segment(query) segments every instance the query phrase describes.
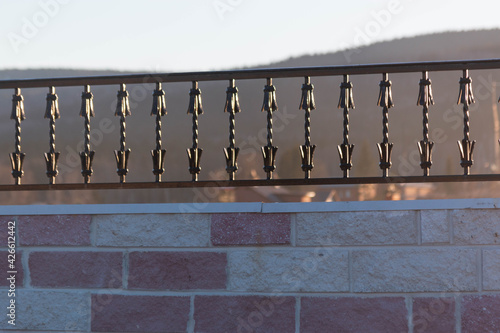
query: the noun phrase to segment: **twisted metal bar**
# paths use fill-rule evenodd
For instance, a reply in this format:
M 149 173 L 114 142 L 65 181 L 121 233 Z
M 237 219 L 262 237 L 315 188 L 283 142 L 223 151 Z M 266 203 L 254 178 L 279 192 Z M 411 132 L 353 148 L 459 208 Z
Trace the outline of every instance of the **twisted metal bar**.
M 24 99 L 21 93 L 20 88 L 16 88 L 12 100 L 12 108 L 11 119 L 15 120 L 15 152 L 10 154 L 10 156 L 12 171 L 11 173 L 15 180 L 16 185 L 21 185 L 21 178 L 24 174 L 23 169 L 23 163 L 25 154 L 21 152 L 21 121 L 25 119 L 24 106 Z
M 468 70 L 466 68 L 463 72 L 463 77 L 461 77 L 459 82 L 460 86 L 459 94 L 457 104 L 463 103 L 463 139 L 458 142 L 461 160 L 460 164 L 464 170 L 464 175 L 469 175 L 471 167 L 473 164 L 473 153 L 475 142 L 470 140 L 470 128 L 469 105 L 475 102 L 472 90 L 472 81 L 468 74 Z
M 302 163 L 301 167 L 305 174 L 305 179 L 310 178 L 312 169 L 314 168 L 313 161 L 313 157 L 316 146 L 311 144 L 311 110 L 316 109 L 313 91 L 314 87 L 311 83 L 310 77 L 306 76 L 304 79 L 304 83 L 301 88 L 302 92 L 299 108 L 305 111 L 304 126 L 304 133 L 305 141 L 304 145 L 299 146 L 299 150 L 301 155 Z
M 60 153 L 55 151 L 55 128 L 55 120 L 60 117 L 58 103 L 58 98 L 55 92 L 55 87 L 51 86 L 48 93 L 46 98 L 47 104 L 46 110 L 44 118 L 49 118 L 49 152 L 44 154 L 45 159 L 46 163 L 46 174 L 49 179 L 49 184 L 55 184 L 55 178 L 58 173 L 57 167 L 57 163 Z
M 200 161 L 202 150 L 199 146 L 198 137 L 198 116 L 203 113 L 202 103 L 201 96 L 201 91 L 198 86 L 198 81 L 192 81 L 192 87 L 189 94 L 190 96 L 190 101 L 188 109 L 188 114 L 191 113 L 192 115 L 192 148 L 187 150 L 189 162 L 189 170 L 192 176 L 193 181 L 198 181 L 198 174 L 201 172 Z
M 270 147 L 273 145 L 273 121 L 272 112 L 268 111 L 270 112 L 267 112 L 267 146 Z
M 311 144 L 311 112 L 310 108 L 307 108 L 305 111 L 305 120 L 304 124 L 305 138 L 305 144 L 306 146 L 310 146 Z
M 386 144 L 389 142 L 389 123 L 388 118 L 389 116 L 388 109 L 387 107 L 383 107 L 383 117 L 382 121 L 383 125 L 383 143 Z
M 272 82 L 272 78 L 267 78 L 267 83 L 264 89 L 264 99 L 261 111 L 263 112 L 267 112 L 267 146 L 262 147 L 262 151 L 264 162 L 264 166 L 263 168 L 266 173 L 268 180 L 272 178 L 272 172 L 276 169 L 275 162 L 275 158 L 278 147 L 273 146 L 272 142 L 273 140 L 273 125 L 272 112 L 276 111 L 278 107 L 276 99 L 276 90 Z
M 16 117 L 15 120 L 15 153 L 18 154 L 21 152 L 21 119 L 20 117 Z
M 430 168 L 432 165 L 432 150 L 434 143 L 429 140 L 429 105 L 435 104 L 432 95 L 431 81 L 429 78 L 427 71 L 422 71 L 422 78 L 419 82 L 419 95 L 416 104 L 423 107 L 422 112 L 423 119 L 422 122 L 422 129 L 423 139 L 417 143 L 420 155 L 420 165 L 423 170 L 425 176 L 429 175 Z
M 235 134 L 236 134 L 235 125 L 235 114 L 241 111 L 240 108 L 238 96 L 238 90 L 235 84 L 235 80 L 230 78 L 228 87 L 226 90 L 226 102 L 224 112 L 229 113 L 229 147 L 224 148 L 225 157 L 226 161 L 226 170 L 229 176 L 229 180 L 234 180 L 236 172 L 238 168 L 237 163 L 237 157 L 240 149 L 236 147 Z
M 428 106 L 426 105 L 424 105 L 422 110 L 423 120 L 422 124 L 423 126 L 423 141 L 425 142 L 429 142 L 429 113 Z
M 235 114 L 236 113 L 232 112 L 230 113 L 229 114 L 229 147 L 230 149 L 234 149 L 236 144 L 235 137 Z
M 343 108 L 343 140 L 342 144 L 337 146 L 340 159 L 340 167 L 343 172 L 343 177 L 348 179 L 350 171 L 352 167 L 352 156 L 354 145 L 349 143 L 349 108 L 355 108 L 352 90 L 353 86 L 349 79 L 349 75 L 343 74 L 343 81 L 340 85 L 340 96 L 338 106 L 338 108 Z
M 155 130 L 156 136 L 155 138 L 156 146 L 155 150 L 152 150 L 151 153 L 153 161 L 153 173 L 155 176 L 155 182 L 161 182 L 161 176 L 164 171 L 164 157 L 166 153 L 166 149 L 162 149 L 162 128 L 161 117 L 167 114 L 165 98 L 165 92 L 163 91 L 161 82 L 157 82 L 155 91 L 153 93 L 153 104 L 151 112 L 151 115 L 156 115 L 155 124 Z
M 91 130 L 90 121 L 90 117 L 94 117 L 93 99 L 93 95 L 90 90 L 90 85 L 85 85 L 84 90 L 82 94 L 82 105 L 80 113 L 80 116 L 84 118 L 84 151 L 80 152 L 81 163 L 82 167 L 82 175 L 86 184 L 90 182 L 90 178 L 93 173 L 92 167 L 92 163 L 94 155 L 94 151 L 91 150 L 90 146 Z
M 126 148 L 126 116 L 131 115 L 129 100 L 129 95 L 126 89 L 126 84 L 120 84 L 120 89 L 117 94 L 117 105 L 115 115 L 120 117 L 120 150 L 115 150 L 114 153 L 117 165 L 117 173 L 120 178 L 120 183 L 124 183 L 128 172 L 127 163 L 128 165 L 128 160 L 131 150 Z
M 383 107 L 383 117 L 382 121 L 383 125 L 383 142 L 378 144 L 378 148 L 380 159 L 379 165 L 383 172 L 383 177 L 388 177 L 388 171 L 392 164 L 391 159 L 391 152 L 393 147 L 393 143 L 389 143 L 389 122 L 388 118 L 389 116 L 388 109 L 394 106 L 392 98 L 391 83 L 388 79 L 388 74 L 383 72 L 383 80 L 379 83 L 380 91 L 378 100 L 377 105 Z
M 192 147 L 193 149 L 197 149 L 199 145 L 199 138 L 198 140 L 199 130 L 198 115 L 195 111 L 192 116 Z
M 463 139 L 466 141 L 470 141 L 470 117 L 469 108 L 467 104 L 464 104 L 463 111 Z

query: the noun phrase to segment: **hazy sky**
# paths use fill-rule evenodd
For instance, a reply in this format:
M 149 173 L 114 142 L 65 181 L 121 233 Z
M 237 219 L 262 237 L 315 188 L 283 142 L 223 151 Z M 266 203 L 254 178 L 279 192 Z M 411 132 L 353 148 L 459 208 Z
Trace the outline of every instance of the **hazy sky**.
M 0 0 L 0 68 L 68 68 L 113 69 L 139 71 L 183 71 L 220 69 L 263 64 L 305 54 L 323 53 L 383 40 L 435 32 L 500 27 L 500 1 L 385 0 L 381 1 L 358 0 L 348 1 L 324 0 L 157 0 L 21 0 Z

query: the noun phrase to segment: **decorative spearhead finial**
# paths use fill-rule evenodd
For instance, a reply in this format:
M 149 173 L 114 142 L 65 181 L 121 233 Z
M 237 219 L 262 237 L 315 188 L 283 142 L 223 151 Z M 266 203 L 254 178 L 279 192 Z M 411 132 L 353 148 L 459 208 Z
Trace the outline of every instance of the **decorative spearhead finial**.
M 388 77 L 387 73 L 383 73 L 383 80 L 379 82 L 380 90 L 377 105 L 381 107 L 383 107 L 390 108 L 394 106 L 391 87 L 392 83 L 388 78 Z
M 58 101 L 58 97 L 56 93 L 55 92 L 55 87 L 51 86 L 49 89 L 49 92 L 46 97 L 47 104 L 46 107 L 46 111 L 44 117 L 50 119 L 53 115 L 54 119 L 58 119 L 60 116 Z
M 417 106 L 426 106 L 433 105 L 434 103 L 433 95 L 432 90 L 431 81 L 427 76 L 427 72 L 424 72 L 423 75 L 424 76 L 419 82 L 419 92 L 417 102 Z
M 464 104 L 469 105 L 474 103 L 475 101 L 473 94 L 472 87 L 472 80 L 468 75 L 468 71 L 464 69 L 464 76 L 460 78 L 459 82 L 460 86 L 459 91 L 459 95 L 457 100 L 457 104 Z
M 86 84 L 85 89 L 85 90 L 82 94 L 82 102 L 81 107 L 80 116 L 85 118 L 88 114 L 89 117 L 93 117 L 95 116 L 93 103 L 93 95 L 91 91 L 90 90 L 90 86 Z
M 14 94 L 12 98 L 12 108 L 11 119 L 14 120 L 18 118 L 22 121 L 23 120 L 25 120 L 24 102 L 24 98 L 21 94 L 21 90 L 20 88 L 16 88 Z
M 129 100 L 129 94 L 127 90 L 126 89 L 126 85 L 121 83 L 120 88 L 120 89 L 117 94 L 117 104 L 115 114 L 115 116 L 127 116 L 131 115 Z
M 238 94 L 238 89 L 235 85 L 235 81 L 233 78 L 231 81 L 230 79 L 230 85 L 227 87 L 226 92 L 226 101 L 224 109 L 224 112 L 231 113 L 238 113 L 241 111 L 240 106 Z
M 340 85 L 340 95 L 338 104 L 338 108 L 345 108 L 354 109 L 355 107 L 354 101 L 353 98 L 353 86 L 349 79 L 348 75 L 344 75 L 344 80 Z
M 203 113 L 201 91 L 198 86 L 198 82 L 194 81 L 193 80 L 193 85 L 189 93 L 190 99 L 187 113 L 192 114 L 196 113 L 196 115 L 204 114 Z
M 278 107 L 276 99 L 276 89 L 274 85 L 272 83 L 272 79 L 268 77 L 267 82 L 267 83 L 264 88 L 264 98 L 262 107 L 261 111 L 264 112 L 264 111 L 269 112 L 277 111 Z
M 313 89 L 314 91 L 314 85 L 310 83 L 310 81 L 309 77 L 306 77 L 306 81 L 302 86 L 301 90 L 302 90 L 301 100 L 299 105 L 299 109 L 304 110 L 312 110 L 316 109 L 315 101 L 314 96 Z
M 161 117 L 167 114 L 166 104 L 165 97 L 165 93 L 163 89 L 162 90 L 162 86 L 161 82 L 157 82 L 156 84 L 156 88 L 153 93 L 153 103 L 151 113 L 151 115 L 157 115 L 159 112 Z

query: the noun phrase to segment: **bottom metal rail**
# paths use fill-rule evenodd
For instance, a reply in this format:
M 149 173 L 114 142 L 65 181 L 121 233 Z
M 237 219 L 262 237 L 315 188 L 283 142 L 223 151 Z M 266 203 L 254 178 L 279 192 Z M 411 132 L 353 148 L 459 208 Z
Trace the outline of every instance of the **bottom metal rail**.
M 88 183 L 44 184 L 0 185 L 0 191 L 35 191 L 58 190 L 95 190 L 118 189 L 184 188 L 221 187 L 250 187 L 265 186 L 314 185 L 337 185 L 384 184 L 413 183 L 467 182 L 475 182 L 500 181 L 500 174 L 479 174 L 475 175 L 446 175 L 424 176 L 403 176 L 381 177 L 327 178 L 299 179 L 280 179 L 236 180 L 179 181 L 151 182 L 104 183 Z

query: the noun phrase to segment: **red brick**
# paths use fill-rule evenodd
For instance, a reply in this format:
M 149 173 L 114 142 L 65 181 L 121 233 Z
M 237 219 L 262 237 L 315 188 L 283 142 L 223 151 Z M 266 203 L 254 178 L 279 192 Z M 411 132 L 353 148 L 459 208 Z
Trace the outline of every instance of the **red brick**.
M 213 214 L 211 218 L 211 240 L 213 245 L 256 245 L 279 244 L 290 244 L 291 223 L 289 214 L 269 214 L 247 213 L 234 214 Z
M 18 243 L 17 240 L 17 221 L 11 216 L 0 216 L 0 247 L 7 247 L 8 243 L 8 230 L 9 232 L 8 225 L 8 221 L 12 221 L 16 222 L 15 226 L 16 228 L 15 230 L 16 234 L 14 235 L 16 238 L 16 244 Z
M 29 259 L 29 264 L 31 284 L 38 287 L 64 287 L 87 288 L 118 288 L 122 287 L 122 253 L 116 252 L 35 252 L 30 254 Z
M 21 216 L 18 218 L 20 239 L 20 244 L 28 246 L 53 245 L 90 245 L 90 231 L 91 215 L 45 215 L 43 216 Z
M 500 295 L 484 295 L 482 296 L 464 296 L 462 302 L 462 332 L 473 333 L 500 332 Z
M 271 297 L 249 296 L 195 296 L 195 303 L 194 317 L 195 321 L 195 332 L 212 333 L 220 333 L 224 332 L 239 333 L 266 333 L 295 332 L 295 297 Z M 327 330 L 322 332 L 332 332 Z
M 197 289 L 226 289 L 226 271 L 227 259 L 225 253 L 205 252 L 132 252 L 129 256 L 129 268 L 128 289 L 163 289 L 174 290 Z
M 97 332 L 186 332 L 189 318 L 190 305 L 190 301 L 189 297 L 164 296 L 132 296 L 105 294 L 93 294 L 92 297 L 91 331 Z
M 11 270 L 9 267 L 10 263 L 8 261 L 8 251 L 0 251 L 0 272 L 2 272 L 0 275 L 0 287 L 5 287 L 10 285 L 10 282 L 6 279 L 12 275 L 16 275 L 16 287 L 22 287 L 23 285 L 24 274 L 22 265 L 21 261 L 22 257 L 22 251 L 16 251 L 15 256 L 15 261 L 14 263 L 15 267 L 13 271 L 17 271 L 17 273 L 13 274 L 6 273 Z
M 413 298 L 413 325 L 415 333 L 432 333 L 451 332 L 455 332 L 455 303 L 454 298 L 450 297 L 436 298 L 420 298 Z
M 393 332 L 408 332 L 408 313 L 405 303 L 404 298 L 400 297 L 358 298 L 353 297 L 331 298 L 319 298 L 307 297 L 301 299 L 300 330 L 301 333 L 334 332 L 369 332 L 373 333 L 378 332 L 382 333 Z

